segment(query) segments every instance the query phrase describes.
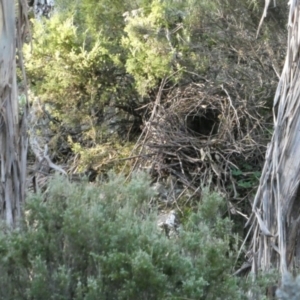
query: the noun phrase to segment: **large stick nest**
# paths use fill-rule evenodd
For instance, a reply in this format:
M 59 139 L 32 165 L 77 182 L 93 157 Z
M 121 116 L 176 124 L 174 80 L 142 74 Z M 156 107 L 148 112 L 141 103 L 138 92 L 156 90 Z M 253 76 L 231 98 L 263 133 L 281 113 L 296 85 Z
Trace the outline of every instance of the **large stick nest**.
M 242 159 L 252 165 L 260 165 L 263 161 L 267 136 L 266 122 L 259 112 L 264 110 L 264 102 L 254 103 L 254 101 L 243 99 L 230 85 L 214 86 L 208 83 L 199 84 L 193 83 L 184 87 L 173 88 L 169 91 L 162 86 L 152 107 L 152 113 L 145 125 L 142 135 L 137 145 L 139 152 L 139 158 L 134 168 L 145 168 L 155 177 L 159 180 L 172 176 L 184 189 L 193 190 L 192 195 L 199 194 L 202 186 L 209 186 L 221 192 L 237 197 L 236 183 L 232 176 L 232 170 L 239 169 L 239 163 Z

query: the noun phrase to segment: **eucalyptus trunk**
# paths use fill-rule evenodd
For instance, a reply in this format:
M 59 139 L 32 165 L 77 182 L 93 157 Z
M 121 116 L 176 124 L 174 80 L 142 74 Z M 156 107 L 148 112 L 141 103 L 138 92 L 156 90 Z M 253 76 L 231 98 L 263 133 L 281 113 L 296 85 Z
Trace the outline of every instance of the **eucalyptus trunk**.
M 288 19 L 288 35 L 286 60 L 274 99 L 274 132 L 266 154 L 266 159 L 257 193 L 252 208 L 253 213 L 247 224 L 251 226 L 252 240 L 249 253 L 251 258 L 252 273 L 256 273 L 259 270 L 267 271 L 274 267 L 282 273 L 292 269 L 299 269 L 300 265 L 300 191 L 299 187 L 300 179 L 300 51 L 300 0 L 289 0 L 290 9 Z M 266 9 L 268 5 L 271 1 L 266 1 Z
M 27 20 L 26 11 L 27 5 L 26 1 L 21 0 L 16 3 L 12 0 L 0 0 L 0 213 L 1 219 L 5 221 L 8 226 L 12 227 L 16 225 L 21 215 L 21 206 L 24 202 L 25 194 L 26 163 L 27 149 L 26 116 L 27 108 L 25 105 L 22 117 L 19 113 L 17 80 L 16 73 L 16 45 L 21 48 L 23 38 L 26 33 L 26 28 Z M 18 59 L 22 66 L 22 55 L 20 51 L 18 53 Z

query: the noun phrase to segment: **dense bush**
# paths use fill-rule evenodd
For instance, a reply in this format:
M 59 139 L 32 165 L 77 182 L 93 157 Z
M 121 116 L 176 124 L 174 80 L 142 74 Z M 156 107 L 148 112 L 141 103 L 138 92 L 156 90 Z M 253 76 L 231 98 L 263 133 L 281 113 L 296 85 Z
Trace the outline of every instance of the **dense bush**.
M 124 186 L 124 178 L 113 176 L 108 183 L 98 186 L 86 184 L 75 185 L 59 178 L 54 179 L 45 195 L 33 195 L 29 198 L 25 208 L 25 220 L 20 229 L 8 233 L 2 230 L 0 234 L 0 299 L 12 300 L 27 299 L 110 299 L 245 299 L 236 278 L 230 275 L 232 269 L 234 256 L 232 247 L 234 239 L 231 230 L 231 222 L 227 219 L 222 218 L 220 213 L 223 201 L 218 195 L 205 193 L 198 209 L 188 217 L 177 238 L 169 239 L 157 227 L 157 213 L 150 210 L 148 203 L 154 192 L 150 189 L 146 176 L 140 174 Z
M 98 39 L 92 44 L 86 45 L 87 33 L 80 33 L 74 25 L 73 18 L 66 18 L 57 14 L 49 20 L 37 21 L 34 22 L 34 45 L 33 49 L 28 45 L 24 47 L 24 52 L 26 60 L 26 67 L 28 75 L 31 80 L 31 87 L 33 92 L 45 103 L 51 103 L 51 114 L 67 123 L 74 123 L 85 120 L 97 116 L 97 112 L 102 109 L 103 105 L 110 100 L 109 94 L 113 93 L 115 86 L 114 64 L 107 48 L 107 43 L 104 37 L 99 35 Z
M 89 0 L 76 1 L 56 0 L 56 14 L 49 20 L 33 21 L 33 47 L 25 49 L 26 67 L 32 93 L 47 107 L 47 115 L 51 117 L 53 133 L 59 138 L 50 145 L 50 152 L 60 155 L 60 160 L 69 156 L 76 142 L 86 153 L 85 157 L 103 156 L 98 146 L 119 138 L 121 146 L 124 141 L 135 141 L 148 120 L 154 127 L 153 116 L 161 119 L 162 111 L 175 104 L 174 114 L 183 122 L 195 124 L 188 128 L 200 134 L 207 132 L 215 134 L 218 129 L 222 139 L 229 140 L 223 132 L 231 132 L 234 136 L 230 139 L 235 146 L 229 145 L 231 161 L 243 174 L 236 176 L 240 183 L 234 196 L 250 195 L 257 182 L 256 178 L 246 175 L 259 170 L 270 134 L 271 106 L 281 67 L 285 51 L 286 36 L 285 31 L 286 1 L 278 0 L 276 9 L 270 10 L 258 38 L 256 32 L 263 8 L 258 0 L 229 1 L 213 0 L 162 1 L 152 0 L 125 1 Z M 161 82 L 165 83 L 162 93 L 158 95 L 161 107 L 159 116 L 155 116 L 152 104 Z M 102 165 L 104 160 L 98 158 L 89 163 L 78 155 L 72 162 L 76 161 L 84 168 L 95 162 L 97 166 Z M 238 121 L 228 122 L 230 114 L 238 115 Z M 221 107 L 225 117 L 219 117 Z M 226 188 L 233 190 L 226 181 Z M 72 170 L 78 167 L 73 165 Z

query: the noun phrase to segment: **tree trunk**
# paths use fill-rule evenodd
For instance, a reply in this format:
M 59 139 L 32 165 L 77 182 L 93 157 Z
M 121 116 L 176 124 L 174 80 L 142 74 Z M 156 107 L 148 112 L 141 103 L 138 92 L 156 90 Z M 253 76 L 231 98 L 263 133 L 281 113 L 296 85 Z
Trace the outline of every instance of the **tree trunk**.
M 300 0 L 291 0 L 288 21 L 288 30 L 287 53 L 284 68 L 278 86 L 274 100 L 274 133 L 266 154 L 266 159 L 257 193 L 252 208 L 253 213 L 248 222 L 251 226 L 252 238 L 250 254 L 252 258 L 252 272 L 256 273 L 258 269 L 265 271 L 276 268 L 282 273 L 293 268 L 300 268 L 300 191 L 299 187 L 300 179 L 300 57 L 299 47 L 300 43 Z
M 1 219 L 5 221 L 8 226 L 13 227 L 17 222 L 21 215 L 21 205 L 24 201 L 25 193 L 26 164 L 27 150 L 26 116 L 27 110 L 27 105 L 24 109 L 23 116 L 19 116 L 18 98 L 18 94 L 16 78 L 16 45 L 21 46 L 22 37 L 25 33 L 26 17 L 26 1 L 20 0 L 17 4 L 12 0 L 0 0 L 0 213 Z M 22 55 L 19 50 L 18 57 L 22 64 Z M 15 17 L 15 11 L 19 12 L 17 19 Z

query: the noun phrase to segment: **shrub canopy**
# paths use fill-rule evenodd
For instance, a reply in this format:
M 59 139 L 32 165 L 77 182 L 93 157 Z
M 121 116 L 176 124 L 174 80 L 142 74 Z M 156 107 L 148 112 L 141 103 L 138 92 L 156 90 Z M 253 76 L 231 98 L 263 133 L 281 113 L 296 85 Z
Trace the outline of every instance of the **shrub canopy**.
M 8 234 L 2 229 L 0 236 L 0 299 L 30 299 L 156 299 L 244 299 L 236 278 L 230 275 L 233 266 L 234 252 L 234 238 L 231 231 L 232 223 L 227 219 L 221 218 L 223 199 L 215 194 L 204 193 L 201 206 L 187 216 L 177 238 L 169 239 L 157 226 L 157 213 L 149 208 L 148 204 L 154 192 L 149 187 L 148 179 L 143 174 L 139 174 L 129 183 L 124 186 L 122 177 L 113 176 L 108 183 L 98 186 L 87 184 L 72 184 L 58 177 L 51 183 L 47 194 L 30 196 L 24 211 L 26 216 L 22 228 Z

